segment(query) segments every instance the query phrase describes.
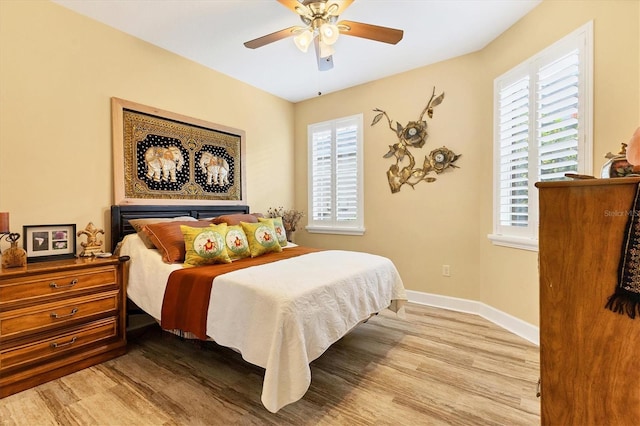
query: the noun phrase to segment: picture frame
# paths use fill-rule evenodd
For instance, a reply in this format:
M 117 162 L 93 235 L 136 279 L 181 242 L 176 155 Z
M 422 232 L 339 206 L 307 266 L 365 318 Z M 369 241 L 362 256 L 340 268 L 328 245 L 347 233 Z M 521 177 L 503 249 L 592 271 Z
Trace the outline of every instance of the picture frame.
M 245 153 L 245 131 L 113 97 L 111 98 L 114 177 L 114 205 L 136 204 L 193 205 L 209 202 L 213 204 L 246 204 Z
M 60 225 L 27 225 L 23 226 L 23 247 L 27 254 L 27 262 L 35 262 L 66 259 L 76 257 L 76 224 L 62 224 Z

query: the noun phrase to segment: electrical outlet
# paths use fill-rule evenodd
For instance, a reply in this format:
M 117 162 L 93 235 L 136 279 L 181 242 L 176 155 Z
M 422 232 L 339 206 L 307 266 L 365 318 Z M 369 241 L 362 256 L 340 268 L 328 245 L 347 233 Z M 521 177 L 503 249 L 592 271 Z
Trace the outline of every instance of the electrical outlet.
M 446 277 L 450 277 L 450 265 L 442 265 L 442 275 Z

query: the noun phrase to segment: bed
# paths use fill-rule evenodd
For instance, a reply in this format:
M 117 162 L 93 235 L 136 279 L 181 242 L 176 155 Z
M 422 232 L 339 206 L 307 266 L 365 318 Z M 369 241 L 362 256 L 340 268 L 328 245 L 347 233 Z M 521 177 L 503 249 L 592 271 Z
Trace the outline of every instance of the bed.
M 387 308 L 402 316 L 406 294 L 401 278 L 392 262 L 384 257 L 366 253 L 337 250 L 318 250 L 284 242 L 281 251 L 232 260 L 231 264 L 208 265 L 189 268 L 180 262 L 170 263 L 163 259 L 164 247 L 150 248 L 130 221 L 145 218 L 190 217 L 202 222 L 217 218 L 249 215 L 248 206 L 111 206 L 112 248 L 121 256 L 130 256 L 127 268 L 127 297 L 138 307 L 158 321 L 164 329 L 189 337 L 205 338 L 238 351 L 246 361 L 265 369 L 261 400 L 266 409 L 274 413 L 284 406 L 303 398 L 311 382 L 310 362 L 322 355 L 328 347 L 371 316 Z M 205 297 L 167 301 L 164 294 L 174 294 L 172 289 L 184 289 L 185 283 L 172 287 L 178 274 L 205 274 L 215 270 L 225 271 L 213 278 L 206 278 L 210 292 L 200 309 L 193 308 Z M 202 335 L 173 326 L 167 327 L 167 307 L 171 304 L 181 303 L 176 310 L 187 315 L 202 310 Z M 246 266 L 240 269 L 225 269 Z

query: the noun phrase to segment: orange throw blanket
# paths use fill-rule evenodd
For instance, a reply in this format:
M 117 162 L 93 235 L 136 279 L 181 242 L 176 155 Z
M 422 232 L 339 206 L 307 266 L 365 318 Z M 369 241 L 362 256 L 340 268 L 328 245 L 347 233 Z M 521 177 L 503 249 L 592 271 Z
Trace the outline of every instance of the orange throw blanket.
M 163 300 L 161 315 L 161 327 L 166 330 L 178 330 L 192 333 L 200 339 L 206 340 L 206 323 L 211 291 L 214 278 L 220 275 L 240 269 L 269 263 L 298 256 L 309 253 L 321 251 L 321 249 L 297 246 L 276 253 L 272 252 L 257 257 L 240 259 L 228 264 L 219 264 L 180 269 L 172 272 L 169 276 Z

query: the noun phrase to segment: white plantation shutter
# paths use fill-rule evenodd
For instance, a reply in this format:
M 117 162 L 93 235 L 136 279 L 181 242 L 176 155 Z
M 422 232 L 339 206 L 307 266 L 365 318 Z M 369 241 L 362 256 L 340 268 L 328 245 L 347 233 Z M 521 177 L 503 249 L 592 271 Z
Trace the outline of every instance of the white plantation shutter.
M 358 154 L 358 133 L 359 129 L 357 123 L 343 123 L 343 125 L 336 129 L 336 177 L 335 181 L 336 201 L 336 219 L 338 222 L 349 221 L 355 221 L 358 217 L 358 186 L 357 182 L 358 174 L 357 160 Z
M 312 205 L 310 209 L 312 221 L 322 221 L 331 220 L 333 208 L 333 193 L 332 188 L 333 184 L 332 177 L 333 173 L 332 144 L 332 131 L 330 126 L 322 126 L 312 133 L 312 167 L 311 169 L 312 177 L 311 181 Z
M 357 234 L 363 233 L 362 164 L 362 114 L 316 124 L 309 125 L 309 223 L 306 229 L 311 232 L 323 232 Z
M 579 51 L 576 49 L 567 55 L 541 68 L 538 74 L 537 126 L 538 144 L 538 180 L 543 181 L 555 180 L 563 178 L 565 173 L 578 172 L 578 147 L 579 143 L 578 126 L 580 69 L 579 56 Z
M 494 233 L 488 236 L 495 244 L 537 250 L 538 212 L 536 182 L 564 179 L 566 173 L 590 174 L 591 170 L 592 62 L 592 23 L 590 22 L 524 63 L 496 79 L 494 83 L 494 131 L 495 137 L 494 162 Z
M 528 222 L 529 169 L 529 78 L 526 76 L 500 90 L 499 124 L 500 140 L 499 157 L 500 189 L 499 202 L 500 214 L 499 218 L 501 226 L 526 226 Z

